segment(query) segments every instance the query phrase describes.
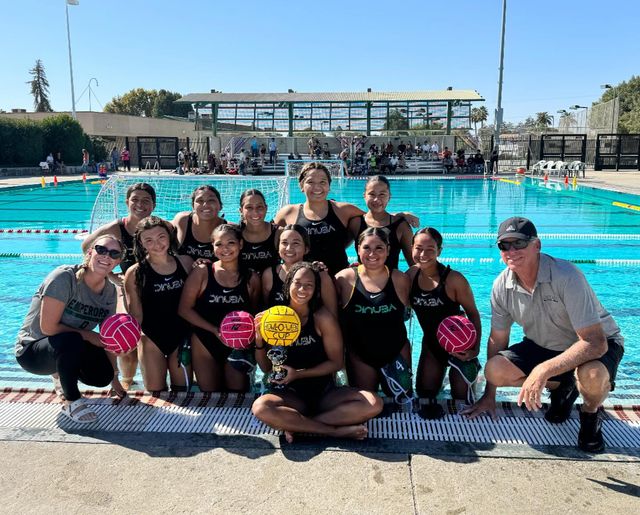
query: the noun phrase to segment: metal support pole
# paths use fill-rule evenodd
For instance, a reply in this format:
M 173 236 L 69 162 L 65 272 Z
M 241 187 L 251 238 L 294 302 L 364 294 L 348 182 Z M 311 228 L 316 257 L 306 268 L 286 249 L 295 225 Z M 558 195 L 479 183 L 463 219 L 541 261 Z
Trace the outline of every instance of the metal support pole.
M 499 170 L 499 143 L 501 127 L 503 120 L 502 97 L 503 76 L 504 64 L 504 52 L 505 34 L 507 1 L 503 0 L 502 14 L 501 37 L 500 49 L 499 70 L 498 87 L 497 106 L 495 112 L 495 126 L 494 130 L 495 138 L 495 144 L 498 149 L 498 158 L 496 162 L 496 174 Z
M 74 85 L 73 75 L 72 60 L 71 46 L 70 37 L 69 16 L 68 11 L 68 4 L 69 3 L 65 2 L 66 16 L 67 31 L 68 41 L 68 54 L 69 58 L 70 78 L 71 89 L 72 105 L 72 115 L 73 119 L 77 120 Z

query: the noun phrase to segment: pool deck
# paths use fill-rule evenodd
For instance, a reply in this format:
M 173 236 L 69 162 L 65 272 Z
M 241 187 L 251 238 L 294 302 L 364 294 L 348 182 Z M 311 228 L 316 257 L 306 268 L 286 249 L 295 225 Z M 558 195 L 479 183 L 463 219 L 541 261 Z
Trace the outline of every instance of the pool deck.
M 85 429 L 66 423 L 57 424 L 57 405 L 44 406 L 46 421 L 36 414 L 13 413 L 16 402 L 0 402 L 0 450 L 3 460 L 0 477 L 5 487 L 0 492 L 0 504 L 2 513 L 169 513 L 353 514 L 482 513 L 640 513 L 640 446 L 624 449 L 609 449 L 609 453 L 593 457 L 575 450 L 571 444 L 549 446 L 524 443 L 461 441 L 403 439 L 391 436 L 371 438 L 363 442 L 306 438 L 288 445 L 278 434 L 224 434 L 220 431 L 189 432 L 167 430 L 166 426 L 122 430 L 120 426 Z M 586 185 L 640 195 L 640 172 L 587 172 Z M 40 184 L 40 177 L 26 178 L 0 178 L 0 187 Z M 442 431 L 454 428 L 455 417 L 442 423 Z M 113 417 L 127 424 L 129 420 L 118 407 L 121 415 Z M 79 179 L 75 177 L 60 177 L 60 182 Z M 576 438 L 574 424 L 568 438 Z M 640 428 L 635 421 L 635 442 Z

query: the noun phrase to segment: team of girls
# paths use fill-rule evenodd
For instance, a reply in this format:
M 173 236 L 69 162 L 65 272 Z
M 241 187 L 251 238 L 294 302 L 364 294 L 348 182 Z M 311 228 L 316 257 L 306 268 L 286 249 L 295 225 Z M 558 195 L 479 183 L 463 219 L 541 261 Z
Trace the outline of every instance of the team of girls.
M 155 206 L 155 193 L 149 184 L 140 183 L 128 188 L 126 201 L 130 216 L 103 226 L 82 243 L 88 258 L 100 256 L 98 269 L 102 271 L 106 260 L 112 261 L 106 278 L 119 263 L 125 274 L 126 309 L 141 323 L 143 334 L 138 351 L 146 390 L 166 390 L 168 374 L 171 388 L 181 390 L 191 382 L 192 372 L 201 391 L 248 391 L 254 351 L 238 356 L 220 340 L 220 322 L 230 311 L 245 310 L 255 314 L 264 307 L 288 303 L 309 320 L 309 309 L 299 291 L 292 300 L 291 283 L 296 271 L 307 277 L 307 284 L 320 300 L 310 319 L 333 319 L 337 333 L 345 337 L 347 379 L 357 392 L 376 391 L 379 385 L 399 401 L 411 397 L 411 350 L 404 323 L 407 307 L 412 307 L 424 332 L 415 387 L 419 395 L 435 400 L 448 367 L 453 398 L 467 398 L 477 364 L 478 344 L 465 353 L 449 355 L 437 344 L 436 329 L 442 318 L 464 311 L 476 327 L 480 341 L 480 320 L 469 284 L 463 276 L 438 262 L 443 238 L 434 228 L 422 229 L 411 240 L 411 229 L 404 215 L 393 215 L 385 211 L 391 196 L 389 183 L 382 175 L 370 178 L 364 190 L 367 213 L 351 204 L 327 200 L 331 177 L 323 164 L 315 163 L 305 165 L 298 181 L 306 199 L 303 204 L 283 207 L 275 217 L 276 225 L 266 221 L 267 205 L 263 193 L 251 188 L 240 197 L 240 225 L 228 224 L 220 214 L 223 200 L 213 186 L 200 186 L 192 194 L 192 211 L 179 213 L 171 223 L 150 215 Z M 334 359 L 335 349 L 343 349 L 342 337 L 327 340 L 319 333 L 325 353 L 319 376 L 331 375 L 342 367 L 341 360 Z M 345 248 L 354 237 L 360 266 L 349 268 Z M 288 401 L 270 399 L 276 404 L 258 404 L 259 413 L 281 412 Z M 71 376 L 76 388 L 67 385 L 64 395 L 70 401 L 78 401 L 77 381 L 85 378 L 78 372 Z M 310 412 L 333 413 L 334 394 L 325 404 L 309 407 Z M 183 347 L 191 348 L 193 370 L 179 359 Z M 307 399 L 292 401 L 299 417 L 305 417 Z M 43 333 L 45 348 L 55 348 L 56 333 Z M 405 275 L 397 269 L 401 251 L 411 267 Z M 50 366 L 31 366 L 28 358 L 20 358 L 37 373 L 53 373 Z M 313 327 L 303 322 L 304 333 L 333 324 L 318 322 Z M 334 427 L 332 414 L 313 420 Z M 263 352 L 256 352 L 261 369 L 269 368 Z M 97 344 L 100 339 L 92 333 L 82 340 Z M 77 417 L 93 418 L 84 406 Z M 118 259 L 104 241 L 119 248 Z M 125 392 L 116 378 L 114 389 L 119 393 Z M 287 423 L 292 432 L 304 430 Z M 439 416 L 436 407 L 426 415 Z M 87 377 L 91 384 L 105 381 Z M 370 401 L 363 413 L 372 413 Z M 102 289 L 115 291 L 110 283 Z M 288 365 L 299 371 L 294 360 Z

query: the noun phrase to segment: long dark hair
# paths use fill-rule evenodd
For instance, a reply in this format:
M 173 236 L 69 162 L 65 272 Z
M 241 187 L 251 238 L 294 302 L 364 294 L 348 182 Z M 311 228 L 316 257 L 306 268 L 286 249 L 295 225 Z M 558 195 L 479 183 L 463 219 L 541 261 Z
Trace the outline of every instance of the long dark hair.
M 199 191 L 209 191 L 213 193 L 216 197 L 222 209 L 223 205 L 219 191 L 212 185 L 203 185 L 198 187 L 192 192 L 191 199 L 191 204 L 193 208 L 195 199 Z
M 419 230 L 413 235 L 412 241 L 412 245 L 415 241 L 416 237 L 422 234 L 429 234 L 435 241 L 437 245 L 438 249 L 441 249 L 443 244 L 443 238 L 441 234 L 437 229 L 430 227 L 426 227 Z
M 149 194 L 152 200 L 154 208 L 156 204 L 156 193 L 154 188 L 150 184 L 142 182 L 140 182 L 132 185 L 127 189 L 126 194 L 126 199 L 128 200 L 132 194 L 136 191 L 143 191 Z
M 365 237 L 370 236 L 374 236 L 379 238 L 388 248 L 389 244 L 389 231 L 387 228 L 379 227 L 367 227 L 359 236 L 357 240 L 357 245 L 359 248 L 361 244 Z
M 246 190 L 241 194 L 240 199 L 240 208 L 242 208 L 243 203 L 246 198 L 253 195 L 258 196 L 262 199 L 267 208 L 267 204 L 266 199 L 263 193 L 257 189 L 251 188 Z M 240 225 L 243 230 L 246 224 L 244 220 L 241 215 Z
M 315 282 L 314 292 L 309 302 L 309 308 L 311 313 L 313 313 L 319 309 L 322 305 L 320 276 L 318 268 L 312 263 L 306 261 L 302 261 L 294 264 L 289 271 L 286 276 L 283 287 L 283 293 L 285 302 L 289 303 L 290 299 L 290 290 L 295 274 L 301 269 L 308 269 L 313 273 Z
M 301 170 L 300 174 L 298 178 L 299 184 L 302 184 L 306 178 L 307 175 L 312 171 L 317 169 L 322 171 L 326 174 L 329 184 L 331 183 L 331 175 L 328 168 L 324 164 L 320 162 L 309 162 L 304 165 Z
M 151 215 L 141 220 L 136 226 L 134 237 L 134 256 L 138 266 L 135 272 L 135 283 L 140 293 L 144 285 L 145 272 L 149 266 L 147 253 L 142 244 L 141 239 L 142 232 L 158 227 L 163 227 L 169 236 L 169 244 L 168 255 L 176 256 L 178 245 L 176 232 L 170 223 L 156 216 Z

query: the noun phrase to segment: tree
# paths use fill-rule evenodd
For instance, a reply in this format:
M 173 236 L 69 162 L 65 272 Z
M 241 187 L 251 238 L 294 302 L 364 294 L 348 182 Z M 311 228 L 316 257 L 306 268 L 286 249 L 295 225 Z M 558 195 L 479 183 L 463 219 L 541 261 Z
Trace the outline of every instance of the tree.
M 173 116 L 187 118 L 191 108 L 191 104 L 175 104 L 174 101 L 179 99 L 183 96 L 179 93 L 160 89 L 157 93 L 153 106 L 152 112 L 152 116 L 158 118 L 166 116 Z
M 142 116 L 160 118 L 167 116 L 187 117 L 192 107 L 188 104 L 175 104 L 174 101 L 182 97 L 180 93 L 168 91 L 164 89 L 158 90 L 148 90 L 141 88 L 131 90 L 121 96 L 117 96 L 105 105 L 104 110 L 106 112 L 136 116 Z
M 618 131 L 624 133 L 636 133 L 640 132 L 640 76 L 632 76 L 628 81 L 624 81 L 612 88 L 605 91 L 598 103 L 605 102 L 618 98 L 619 108 Z
M 409 128 L 409 123 L 405 116 L 397 109 L 391 109 L 389 113 L 387 120 L 383 126 L 382 130 L 405 130 Z
M 470 117 L 472 122 L 474 125 L 474 131 L 477 137 L 478 133 L 477 124 L 480 123 L 482 128 L 484 127 L 484 123 L 488 118 L 488 109 L 484 106 L 479 107 L 471 109 Z
M 130 91 L 121 96 L 117 96 L 105 105 L 104 110 L 106 112 L 136 116 L 141 116 L 152 117 L 154 104 L 157 94 L 157 90 L 146 90 L 142 88 L 138 88 Z
M 41 60 L 37 59 L 34 67 L 29 72 L 33 80 L 25 82 L 31 86 L 31 93 L 34 98 L 34 108 L 35 112 L 52 112 L 53 110 L 50 104 L 49 97 L 49 83 Z
M 551 126 L 553 118 L 548 112 L 536 112 L 535 125 L 541 128 L 546 128 Z

